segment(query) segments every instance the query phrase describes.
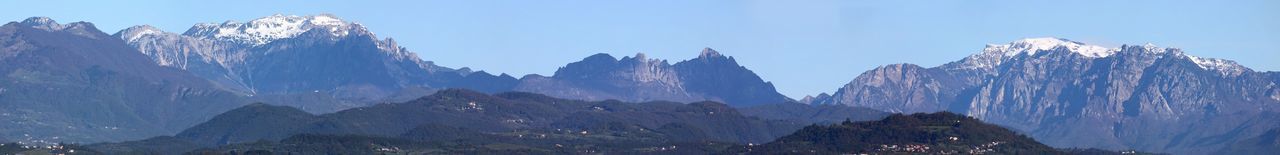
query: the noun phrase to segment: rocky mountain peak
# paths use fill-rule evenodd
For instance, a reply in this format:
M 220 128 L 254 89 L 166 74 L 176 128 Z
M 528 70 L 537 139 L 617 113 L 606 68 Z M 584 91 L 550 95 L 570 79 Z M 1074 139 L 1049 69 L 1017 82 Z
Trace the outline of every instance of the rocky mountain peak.
M 648 60 L 648 59 L 645 53 L 641 52 L 639 52 L 635 54 L 634 59 L 643 62 Z
M 1227 76 L 1233 76 L 1241 74 L 1245 72 L 1252 72 L 1252 70 L 1248 68 L 1238 64 L 1234 61 L 1230 60 L 1214 58 L 1207 58 L 1188 55 L 1183 54 L 1184 58 L 1193 62 L 1199 67 L 1206 70 L 1215 71 L 1222 75 Z
M 717 51 L 708 47 L 709 48 L 704 48 L 701 52 L 698 58 L 704 58 L 721 57 L 725 57 Z
M 54 20 L 48 17 L 30 17 L 19 23 L 23 25 L 33 27 L 39 29 L 50 31 L 57 31 L 69 28 L 91 28 L 94 26 L 90 23 L 86 22 L 76 22 L 65 24 L 67 25 L 60 24 Z
M 1230 60 L 1214 58 L 1199 57 L 1188 54 L 1177 48 L 1171 48 L 1161 47 L 1151 43 L 1147 43 L 1142 45 L 1123 45 L 1118 49 L 1123 49 L 1122 52 L 1144 54 L 1148 56 L 1160 57 L 1167 56 L 1181 58 L 1175 60 L 1184 60 L 1189 61 L 1195 64 L 1200 68 L 1206 70 L 1217 72 L 1221 75 L 1226 76 L 1233 76 L 1241 74 L 1245 72 L 1252 72 L 1252 70 L 1247 67 L 1238 64 L 1234 61 Z
M 800 100 L 798 102 L 806 104 L 812 104 L 814 105 L 821 104 L 823 100 L 829 100 L 832 96 L 829 94 L 824 92 L 817 95 L 818 96 L 807 95 Z
M 618 61 L 617 58 L 614 57 L 606 53 L 598 53 L 593 55 L 592 55 L 585 58 L 582 61 L 586 62 L 603 61 L 611 62 Z
M 667 60 L 655 59 L 650 59 L 643 53 L 637 53 L 635 56 L 629 59 L 624 57 L 621 61 L 626 65 L 632 65 L 630 66 L 623 66 L 631 69 L 623 69 L 623 74 L 631 74 L 629 79 L 640 82 L 656 82 L 664 84 L 666 87 L 679 88 L 679 83 L 678 76 L 666 61 Z
M 992 69 L 1010 59 L 1020 55 L 1034 56 L 1038 56 L 1043 52 L 1063 51 L 1089 59 L 1111 57 L 1123 51 L 1132 51 L 1132 48 L 1142 48 L 1138 50 L 1158 53 L 1162 53 L 1168 49 L 1149 44 L 1141 46 L 1124 45 L 1118 48 L 1108 48 L 1060 38 L 1044 37 L 1046 38 L 1029 38 L 1017 40 L 1004 44 L 989 44 L 980 52 L 972 55 L 952 64 L 948 64 L 946 68 L 957 69 L 955 68 L 986 70 Z
M 46 30 L 59 30 L 63 28 L 63 26 L 52 19 L 48 17 L 31 17 L 26 19 L 21 22 L 20 23 L 26 26 L 29 26 L 38 28 Z
M 1169 48 L 1161 47 L 1151 43 L 1146 43 L 1142 45 L 1122 45 L 1118 48 L 1123 52 L 1128 53 L 1133 53 L 1156 54 L 1160 54 L 1172 52 L 1181 55 L 1182 52 L 1181 49 L 1173 48 Z
M 144 36 L 151 35 L 156 35 L 168 33 L 149 25 L 139 25 L 137 26 L 133 26 L 122 30 L 116 33 L 116 36 L 123 39 L 127 42 L 135 42 L 139 39 Z
M 64 31 L 76 35 L 96 39 L 100 39 L 104 34 L 95 27 L 92 23 L 80 21 L 81 22 L 75 22 L 64 24 L 60 24 L 54 20 L 48 17 L 29 17 L 16 25 L 24 26 L 47 31 Z

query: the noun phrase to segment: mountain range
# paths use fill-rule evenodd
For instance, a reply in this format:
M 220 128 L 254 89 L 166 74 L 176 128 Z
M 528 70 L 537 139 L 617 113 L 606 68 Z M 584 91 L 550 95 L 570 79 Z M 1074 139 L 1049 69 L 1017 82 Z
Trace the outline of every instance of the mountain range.
M 6 78 L 15 78 L 0 90 L 0 97 L 11 101 L 6 104 L 11 126 L 4 137 L 28 142 L 88 142 L 125 140 L 176 132 L 232 108 L 252 102 L 260 102 L 297 107 L 311 113 L 327 113 L 380 103 L 409 101 L 441 89 L 462 88 L 488 93 L 519 91 L 542 93 L 565 98 L 591 100 L 615 99 L 634 102 L 653 101 L 726 101 L 732 105 L 743 106 L 792 101 L 775 91 L 772 84 L 764 81 L 729 57 L 707 48 L 698 58 L 671 65 L 639 57 L 617 60 L 607 55 L 596 55 L 563 68 L 551 77 L 531 75 L 518 79 L 505 74 L 495 75 L 467 68 L 455 69 L 438 66 L 397 45 L 393 39 L 379 39 L 360 24 L 343 21 L 331 15 L 296 16 L 274 15 L 246 22 L 198 23 L 183 34 L 165 32 L 147 25 L 133 26 L 108 36 L 86 21 L 62 25 L 42 16 L 7 24 L 4 58 Z M 94 113 L 111 113 L 99 118 Z M 578 93 L 563 90 L 584 90 Z M 94 122 L 87 125 L 74 122 Z
M 931 68 L 908 64 L 887 65 L 865 72 L 833 94 L 808 99 L 814 104 L 835 104 L 866 107 L 885 111 L 905 113 L 947 111 L 961 113 L 1024 132 L 1052 146 L 1142 150 L 1199 154 L 1208 153 L 1231 143 L 1280 127 L 1280 119 L 1275 119 L 1276 105 L 1280 103 L 1280 87 L 1276 86 L 1275 72 L 1257 72 L 1228 60 L 1191 56 L 1176 48 L 1165 48 L 1152 45 L 1126 45 L 1116 48 L 1106 48 L 1058 38 L 1031 38 L 1000 45 L 989 45 L 980 52 L 958 61 Z
M 150 57 L 156 64 L 186 70 L 221 84 L 238 92 L 259 96 L 285 96 L 309 93 L 318 93 L 333 98 L 334 105 L 295 105 L 312 112 L 322 113 L 363 106 L 381 101 L 403 101 L 405 96 L 423 96 L 431 91 L 403 94 L 404 90 L 435 90 L 447 88 L 463 88 L 486 92 L 523 91 L 541 93 L 566 98 L 593 100 L 615 99 L 634 102 L 659 100 L 692 102 L 705 100 L 722 101 L 736 105 L 751 105 L 786 102 L 792 100 L 776 92 L 772 84 L 762 80 L 733 59 L 708 48 L 699 57 L 672 65 L 663 60 L 649 60 L 641 54 L 619 60 L 605 54 L 595 55 L 562 68 L 552 76 L 529 75 L 518 79 L 505 74 L 493 75 L 483 71 L 473 72 L 469 68 L 455 69 L 436 65 L 397 45 L 393 39 L 380 39 L 358 23 L 346 22 L 331 15 L 293 16 L 274 15 L 245 22 L 204 23 L 196 25 L 181 34 L 165 32 L 146 25 L 130 27 L 114 35 Z M 278 100 L 285 97 L 265 97 L 264 101 L 297 102 L 296 100 Z
M 80 143 L 129 141 L 164 135 L 173 135 L 133 142 L 156 142 L 209 147 L 230 145 L 265 139 L 283 143 L 286 138 L 323 139 L 343 137 L 293 137 L 311 134 L 339 134 L 399 136 L 420 127 L 445 130 L 460 128 L 489 134 L 521 129 L 589 128 L 614 121 L 623 132 L 632 129 L 659 130 L 668 124 L 697 140 L 744 143 L 767 142 L 811 123 L 830 124 L 848 119 L 873 120 L 892 113 L 953 112 L 1005 127 L 1051 146 L 1200 154 L 1223 152 L 1252 152 L 1238 143 L 1249 141 L 1267 141 L 1268 133 L 1280 128 L 1276 104 L 1280 104 L 1280 72 L 1258 72 L 1229 60 L 1191 56 L 1180 49 L 1146 45 L 1104 47 L 1058 38 L 1028 38 L 1004 44 L 993 44 L 972 55 L 940 66 L 926 67 L 910 64 L 890 64 L 866 71 L 832 93 L 793 99 L 779 94 L 772 84 L 721 52 L 706 47 L 697 57 L 673 63 L 639 54 L 619 58 L 606 54 L 595 54 L 560 68 L 552 75 L 527 75 L 517 78 L 510 75 L 439 66 L 416 54 L 436 52 L 412 52 L 389 38 L 379 38 L 362 25 L 324 14 L 306 16 L 274 15 L 244 22 L 198 23 L 181 34 L 163 31 L 148 25 L 132 26 L 108 36 L 86 21 L 63 24 L 38 16 L 0 26 L 0 79 L 0 116 L 0 138 L 28 143 L 76 142 Z M 465 113 L 469 103 L 454 102 L 459 99 L 488 101 L 505 110 L 489 113 Z M 727 117 L 712 119 L 678 117 L 670 112 L 692 107 L 698 112 L 732 113 Z M 589 105 L 607 105 L 636 111 L 625 114 L 592 114 Z M 722 126 L 702 126 L 722 121 L 740 123 Z M 644 135 L 662 137 L 674 131 Z M 420 132 L 417 136 L 440 137 Z

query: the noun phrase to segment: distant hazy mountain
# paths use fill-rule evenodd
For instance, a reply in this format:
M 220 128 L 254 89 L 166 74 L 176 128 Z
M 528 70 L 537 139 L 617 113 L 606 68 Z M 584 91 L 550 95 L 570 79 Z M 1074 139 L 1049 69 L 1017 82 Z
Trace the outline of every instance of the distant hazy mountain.
M 1280 125 L 1280 119 L 1275 119 L 1280 92 L 1275 73 L 1256 72 L 1227 60 L 1190 56 L 1177 49 L 1156 47 L 1152 45 L 1135 46 L 1127 45 L 1117 48 L 1105 48 L 1057 38 L 1036 38 L 1016 41 L 1005 45 L 989 45 L 981 52 L 958 61 L 931 68 L 925 68 L 907 64 L 885 66 L 864 73 L 829 97 L 810 99 L 817 104 L 840 104 L 865 107 L 894 112 L 927 112 L 947 110 L 964 114 L 1026 132 L 1048 144 L 1060 147 L 1090 147 L 1114 149 L 1130 148 L 1148 151 L 1190 153 L 1208 153 L 1240 139 L 1255 136 Z
M 148 57 L 130 47 L 124 42 L 100 31 L 91 23 L 83 22 L 60 24 L 49 18 L 33 17 L 20 22 L 9 22 L 0 28 L 0 84 L 0 123 L 0 137 L 29 143 L 88 142 L 130 140 L 173 133 L 205 120 L 226 110 L 244 105 L 243 94 L 228 92 L 205 80 L 184 71 L 160 66 L 150 62 Z
M 660 100 L 682 102 L 704 101 L 708 100 L 724 102 L 736 106 L 746 106 L 770 103 L 782 103 L 792 100 L 776 92 L 772 84 L 764 81 L 751 71 L 739 65 L 732 57 L 727 57 L 709 48 L 703 50 L 699 57 L 672 65 L 665 60 L 649 59 L 642 53 L 632 57 L 615 58 L 607 54 L 596 54 L 558 69 L 554 75 L 550 77 L 531 75 L 523 77 L 514 90 L 539 93 L 564 98 L 591 100 L 615 99 L 635 102 Z

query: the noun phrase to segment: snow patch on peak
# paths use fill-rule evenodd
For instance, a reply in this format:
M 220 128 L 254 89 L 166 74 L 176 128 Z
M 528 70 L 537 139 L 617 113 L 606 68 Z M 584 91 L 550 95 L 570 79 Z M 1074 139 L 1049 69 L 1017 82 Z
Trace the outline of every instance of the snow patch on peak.
M 57 22 L 52 19 L 48 17 L 31 17 L 22 21 L 22 23 L 27 24 L 38 24 L 42 25 L 53 24 L 57 24 Z
M 320 15 L 312 16 L 309 22 L 314 25 L 341 25 L 345 24 L 345 22 L 331 15 L 327 14 L 324 14 Z
M 136 25 L 138 26 L 133 26 L 125 29 L 128 30 L 142 30 L 155 31 L 159 31 L 159 29 L 154 27 L 150 25 Z
M 54 20 L 48 17 L 31 17 L 22 21 L 21 24 L 32 27 L 49 31 L 60 30 L 64 28 L 64 26 L 58 23 Z
M 1155 53 L 1164 53 L 1170 49 L 1166 48 L 1163 48 L 1151 43 L 1147 43 L 1140 47 L 1144 50 L 1143 51 Z
M 1054 50 L 1059 48 L 1063 48 L 1068 51 L 1088 58 L 1099 58 L 1112 56 L 1120 51 L 1120 48 L 1107 48 L 1099 46 L 1089 45 L 1079 42 L 1058 38 L 1047 38 L 1028 38 L 1014 41 L 1007 44 L 990 44 L 986 45 L 982 52 L 967 57 L 956 67 L 970 69 L 989 69 L 999 65 L 1005 60 L 1021 54 L 1035 55 L 1039 52 Z
M 1018 40 L 1005 45 L 988 45 L 986 51 L 998 51 L 1003 52 L 1005 56 L 1014 56 L 1022 53 L 1026 53 L 1029 55 L 1034 55 L 1038 52 L 1043 51 L 1052 50 L 1060 47 L 1065 48 L 1069 51 L 1088 57 L 1098 58 L 1101 57 L 1107 57 L 1112 55 L 1119 51 L 1119 49 L 1111 48 L 1107 48 L 1099 46 L 1087 45 L 1083 43 L 1059 38 L 1028 38 L 1026 39 Z
M 127 28 L 118 32 L 119 37 L 120 37 L 128 42 L 135 42 L 144 36 L 164 34 L 165 32 L 154 27 L 149 25 L 138 25 L 140 26 L 135 26 Z
M 1193 62 L 1199 67 L 1206 70 L 1218 71 L 1221 75 L 1230 76 L 1238 75 L 1244 72 L 1249 71 L 1246 67 L 1241 66 L 1233 61 L 1229 60 L 1213 58 L 1205 58 L 1182 54 L 1182 55 Z
M 1119 51 L 1118 49 L 1114 48 L 1107 48 L 1099 46 L 1079 46 L 1074 49 L 1071 50 L 1075 52 L 1085 56 L 1094 57 L 1107 57 L 1112 55 Z
M 275 40 L 293 37 L 306 32 L 314 30 L 324 30 L 329 32 L 333 36 L 345 36 L 350 33 L 347 31 L 353 26 L 360 26 L 353 23 L 349 23 L 331 15 L 326 14 L 306 16 L 288 15 L 275 14 L 275 15 L 255 19 L 245 23 L 230 21 L 219 24 L 210 23 L 198 24 L 188 31 L 185 35 L 223 40 L 252 45 L 263 45 Z
M 30 17 L 16 24 L 18 25 L 51 32 L 56 31 L 61 31 L 68 32 L 75 35 L 93 38 L 98 38 L 98 34 L 102 32 L 91 23 L 82 21 L 63 24 L 61 24 L 54 20 L 48 17 Z
M 1121 52 L 1140 52 L 1150 54 L 1161 54 L 1155 56 L 1160 56 L 1168 53 L 1184 57 L 1193 62 L 1202 69 L 1216 71 L 1225 76 L 1232 76 L 1239 75 L 1245 72 L 1251 72 L 1251 70 L 1230 60 L 1210 58 L 1203 58 L 1187 55 L 1176 48 L 1170 48 L 1160 47 L 1150 42 L 1140 46 L 1134 45 L 1124 45 L 1118 48 L 1108 48 L 1090 45 L 1065 39 L 1055 38 L 1027 38 L 1000 45 L 992 44 L 988 44 L 981 53 L 974 54 L 959 61 L 944 65 L 951 69 L 993 69 L 1013 57 L 1021 54 L 1034 55 L 1039 52 L 1061 49 L 1089 58 L 1100 58 L 1109 57 Z

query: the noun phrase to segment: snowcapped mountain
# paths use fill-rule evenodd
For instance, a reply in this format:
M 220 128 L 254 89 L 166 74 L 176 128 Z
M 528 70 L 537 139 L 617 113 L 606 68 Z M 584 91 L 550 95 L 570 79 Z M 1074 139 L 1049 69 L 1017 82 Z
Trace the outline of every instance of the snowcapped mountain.
M 1079 42 L 1058 38 L 1030 38 L 1026 39 L 1018 40 L 1005 45 L 989 45 L 983 52 L 999 52 L 1006 56 L 1012 56 L 1020 54 L 1034 55 L 1038 52 L 1043 51 L 1052 50 L 1056 48 L 1063 48 L 1073 53 L 1092 58 L 1107 57 L 1112 55 L 1119 51 L 1119 49 L 1113 48 L 1107 48 L 1099 46 L 1089 45 Z
M 1087 44 L 1060 38 L 1027 38 L 1000 45 L 989 44 L 980 52 L 953 63 L 944 66 L 953 69 L 993 69 L 998 66 L 1004 61 L 1011 59 L 1020 55 L 1025 55 L 1033 57 L 1038 56 L 1044 52 L 1050 52 L 1060 50 L 1091 59 L 1108 58 L 1123 50 L 1120 48 L 1110 48 Z M 1193 61 L 1202 68 L 1221 72 L 1225 75 L 1239 74 L 1240 72 L 1251 71 L 1247 68 L 1239 65 L 1233 61 L 1213 58 L 1202 58 L 1179 53 L 1177 57 L 1186 57 Z M 1146 44 L 1141 46 L 1134 46 L 1144 48 L 1141 52 L 1164 53 L 1171 50 L 1151 44 Z
M 1274 78 L 1264 73 L 1256 72 L 1227 60 L 1191 56 L 1175 48 L 1163 48 L 1149 44 L 1139 46 L 1129 45 L 1113 48 L 1106 48 L 1058 38 L 1029 38 L 1001 45 L 989 45 L 977 54 L 938 67 L 926 68 L 908 64 L 887 65 L 864 73 L 829 97 L 812 99 L 814 104 L 839 104 L 868 107 L 879 110 L 908 113 L 942 111 L 958 112 L 1023 131 L 1048 144 L 1060 147 L 1086 147 L 1156 151 L 1190 152 L 1215 150 L 1235 138 L 1252 137 L 1280 124 L 1280 120 L 1272 119 L 1280 100 L 1273 98 L 1280 90 Z M 1224 141 L 1206 142 L 1194 141 L 1219 137 Z M 1238 128 L 1208 128 L 1209 123 L 1213 126 Z
M 679 62 L 673 65 L 665 60 L 647 58 L 642 52 L 633 57 L 615 58 L 607 54 L 598 54 L 590 56 L 578 62 L 571 63 L 557 70 L 554 76 L 548 77 L 534 75 L 524 76 L 514 90 L 546 94 L 558 97 L 589 100 L 599 100 L 614 99 L 626 101 L 646 101 L 661 100 L 683 102 L 691 102 L 708 100 L 725 102 L 735 106 L 744 106 L 768 103 L 780 103 L 792 100 L 776 92 L 772 84 L 764 81 L 751 71 L 737 64 L 733 58 L 725 56 L 714 50 L 707 48 L 702 51 L 697 58 Z
M 276 99 L 298 97 L 281 97 L 302 94 L 318 93 L 340 101 L 331 101 L 332 105 L 293 105 L 314 112 L 329 112 L 403 96 L 420 96 L 431 91 L 409 91 L 415 94 L 404 94 L 406 89 L 416 90 L 460 87 L 489 92 L 509 90 L 516 80 L 512 77 L 437 66 L 400 46 L 392 39 L 380 39 L 360 24 L 344 21 L 332 15 L 292 16 L 275 15 L 252 20 L 244 23 L 231 21 L 218 24 L 212 23 L 197 24 L 182 34 L 164 32 L 149 26 L 136 26 L 118 32 L 114 36 L 124 40 L 144 54 L 150 56 L 156 64 L 182 69 L 211 80 L 229 89 L 260 97 Z M 292 103 L 301 101 L 270 101 Z
M 1107 57 L 1113 55 L 1119 49 L 1101 47 L 1068 40 L 1059 38 L 1028 38 L 1001 45 L 997 45 L 989 44 L 979 53 L 970 56 L 960 61 L 964 65 L 958 65 L 957 67 L 972 69 L 990 69 L 1000 65 L 1005 60 L 1020 55 L 1029 55 L 1033 56 L 1042 51 L 1048 51 L 1062 48 L 1072 53 L 1091 58 Z
M 245 23 L 229 21 L 220 24 L 210 23 L 204 23 L 196 25 L 184 33 L 184 35 L 203 38 L 207 38 L 250 45 L 263 45 L 280 39 L 297 37 L 303 33 L 314 30 L 327 31 L 327 34 L 336 37 L 341 37 L 349 34 L 349 29 L 354 28 L 363 28 L 358 24 L 345 22 L 335 16 L 326 14 L 319 15 L 303 16 L 290 15 L 288 16 L 277 14 L 271 16 L 255 19 Z
M 330 42 L 335 42 L 348 36 L 365 37 L 359 39 L 372 39 L 378 49 L 398 59 L 412 60 L 417 59 L 416 55 L 398 46 L 392 39 L 380 40 L 359 23 L 346 22 L 332 15 L 324 14 L 320 15 L 302 16 L 291 15 L 287 16 L 279 14 L 252 20 L 246 23 L 228 21 L 220 24 L 212 23 L 203 23 L 197 24 L 180 35 L 162 31 L 148 25 L 135 26 L 119 32 L 115 35 L 131 43 L 140 43 L 153 42 L 157 40 L 178 38 L 187 39 L 181 42 L 208 42 L 241 48 L 262 47 L 279 40 L 298 38 L 325 39 Z M 228 56 L 213 58 L 221 64 L 231 64 L 243 61 L 246 55 L 252 55 L 252 53 L 233 53 L 237 52 L 262 52 L 253 50 L 247 51 L 234 51 L 236 49 L 227 49 L 233 51 Z M 197 50 L 207 53 L 229 53 L 224 50 Z M 426 67 L 431 64 L 422 64 Z M 170 62 L 159 62 L 165 64 Z

